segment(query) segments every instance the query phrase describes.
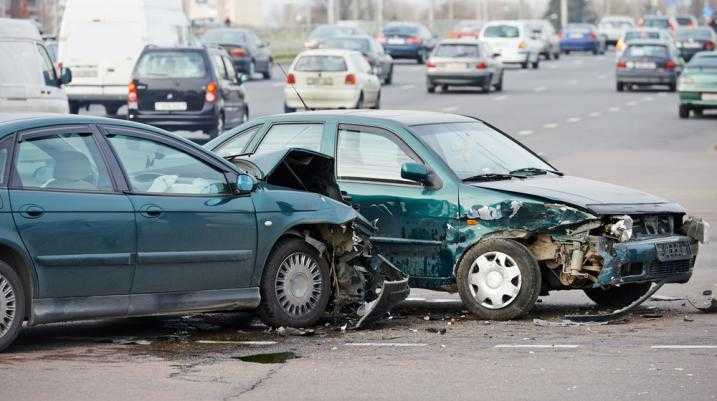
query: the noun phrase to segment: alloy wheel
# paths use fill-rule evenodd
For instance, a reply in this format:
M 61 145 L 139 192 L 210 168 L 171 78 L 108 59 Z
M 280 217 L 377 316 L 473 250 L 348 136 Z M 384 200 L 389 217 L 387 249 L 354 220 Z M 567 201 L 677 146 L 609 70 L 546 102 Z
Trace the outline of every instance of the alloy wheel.
M 9 330 L 15 318 L 16 300 L 15 292 L 9 281 L 0 273 L 0 338 L 2 338 Z
M 495 251 L 485 253 L 478 257 L 473 263 L 469 272 L 470 287 L 470 291 L 473 297 L 484 307 L 490 309 L 500 309 L 505 307 L 512 303 L 516 298 L 521 289 L 522 281 L 521 273 L 515 260 L 505 253 Z
M 308 254 L 300 252 L 295 252 L 284 259 L 279 267 L 275 278 L 276 282 L 275 288 L 278 302 L 287 314 L 295 316 L 301 316 L 310 312 L 316 308 L 321 297 L 322 287 L 322 278 L 320 269 L 316 260 Z

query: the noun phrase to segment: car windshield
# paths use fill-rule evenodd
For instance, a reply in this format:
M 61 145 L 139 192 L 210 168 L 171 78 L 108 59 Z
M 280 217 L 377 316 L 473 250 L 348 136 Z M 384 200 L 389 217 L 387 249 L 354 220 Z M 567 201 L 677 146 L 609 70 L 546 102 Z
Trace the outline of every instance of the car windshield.
M 355 34 L 355 29 L 346 26 L 330 25 L 323 25 L 314 29 L 310 35 L 310 38 L 316 39 L 317 38 L 325 38 L 335 36 L 343 36 Z
M 207 70 L 204 58 L 201 53 L 193 51 L 159 51 L 145 53 L 138 62 L 135 72 L 137 76 L 142 77 L 192 78 L 201 78 L 206 76 Z
M 646 19 L 644 23 L 645 28 L 646 27 L 659 28 L 669 28 L 669 23 L 668 19 L 658 18 L 653 18 L 651 19 Z
M 695 39 L 708 40 L 712 38 L 712 34 L 710 29 L 682 29 L 677 31 L 677 36 L 676 34 L 678 40 L 684 40 Z
M 347 71 L 347 66 L 344 57 L 340 56 L 316 55 L 308 55 L 304 56 L 301 56 L 297 61 L 294 67 L 294 71 L 307 72 L 312 72 L 325 71 L 332 72 Z
M 699 55 L 701 56 L 693 57 L 687 65 L 688 69 L 697 68 L 704 68 L 717 69 L 717 55 Z
M 659 32 L 655 31 L 630 31 L 625 34 L 625 41 L 628 41 L 638 39 L 659 39 L 660 37 Z
M 0 86 L 5 85 L 44 85 L 47 80 L 43 73 L 42 61 L 36 45 L 30 42 L 16 42 L 0 42 L 0 74 Z
M 438 57 L 461 58 L 476 58 L 480 57 L 479 46 L 474 44 L 441 44 L 435 51 L 434 56 Z
M 322 40 L 319 46 L 321 48 L 327 48 L 340 49 L 353 50 L 358 51 L 364 53 L 370 53 L 370 44 L 368 39 L 362 38 L 330 38 Z
M 403 24 L 398 24 L 396 25 L 387 25 L 383 30 L 384 35 L 414 35 L 418 34 L 418 27 L 413 25 Z
M 495 25 L 486 27 L 483 36 L 489 38 L 516 38 L 520 36 L 520 31 L 518 27 L 510 25 Z
M 203 41 L 207 43 L 234 44 L 245 44 L 247 40 L 245 33 L 241 31 L 227 30 L 211 30 L 206 33 L 202 38 Z
M 421 125 L 411 127 L 411 131 L 416 135 L 442 158 L 461 180 L 483 174 L 506 174 L 517 169 L 532 168 L 554 171 L 553 168 L 510 138 L 481 122 L 475 122 Z
M 632 45 L 627 48 L 624 55 L 627 57 L 650 57 L 663 58 L 668 57 L 668 50 L 666 46 L 660 45 Z

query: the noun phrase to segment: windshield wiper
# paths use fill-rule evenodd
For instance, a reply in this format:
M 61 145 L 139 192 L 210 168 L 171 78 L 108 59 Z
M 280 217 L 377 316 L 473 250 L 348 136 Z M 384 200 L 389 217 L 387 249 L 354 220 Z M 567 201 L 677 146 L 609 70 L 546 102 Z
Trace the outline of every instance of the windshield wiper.
M 520 177 L 510 174 L 498 173 L 485 173 L 461 179 L 464 182 L 471 182 L 490 181 L 505 180 L 509 180 L 515 177 L 518 178 L 524 178 Z
M 565 175 L 560 171 L 550 170 L 533 167 L 526 167 L 510 171 L 510 175 L 530 176 L 539 175 L 544 175 L 548 173 L 552 173 L 561 176 Z

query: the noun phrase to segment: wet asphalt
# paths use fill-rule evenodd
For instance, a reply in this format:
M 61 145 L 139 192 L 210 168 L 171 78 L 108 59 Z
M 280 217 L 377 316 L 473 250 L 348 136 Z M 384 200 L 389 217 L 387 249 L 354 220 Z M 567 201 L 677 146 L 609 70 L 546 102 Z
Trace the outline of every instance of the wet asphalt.
M 555 326 L 563 314 L 593 312 L 593 306 L 581 292 L 562 292 L 541 298 L 534 311 L 522 320 L 506 322 L 478 321 L 465 312 L 456 295 L 415 289 L 407 303 L 394 311 L 390 319 L 362 331 L 344 331 L 330 320 L 310 332 L 279 333 L 269 330 L 248 313 L 105 320 L 43 326 L 25 330 L 15 345 L 0 355 L 0 401 L 11 400 L 438 400 L 450 399 L 533 400 L 575 399 L 580 400 L 709 400 L 717 398 L 717 314 L 704 314 L 690 305 L 706 290 L 717 292 L 717 244 L 703 245 L 692 280 L 686 285 L 668 285 L 659 291 L 660 300 L 650 300 L 623 319 L 608 325 Z M 432 110 L 475 115 L 515 135 L 566 173 L 633 187 L 681 202 L 692 213 L 717 223 L 717 113 L 687 120 L 678 119 L 676 94 L 652 90 L 616 93 L 613 73 L 614 53 L 601 56 L 573 55 L 542 63 L 539 70 L 513 70 L 506 72 L 504 92 L 487 94 L 469 90 L 430 94 L 425 92 L 423 67 L 408 63 L 397 64 L 393 85 L 383 88 L 383 108 Z M 280 81 L 254 81 L 247 84 L 253 115 L 282 112 L 282 85 Z M 206 140 L 201 133 L 180 133 L 201 143 Z

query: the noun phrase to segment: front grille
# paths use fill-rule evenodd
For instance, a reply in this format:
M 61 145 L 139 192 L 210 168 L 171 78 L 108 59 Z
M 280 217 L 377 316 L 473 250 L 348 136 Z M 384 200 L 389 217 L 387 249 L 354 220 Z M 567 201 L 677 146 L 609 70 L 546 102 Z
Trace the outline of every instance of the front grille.
M 684 260 L 663 261 L 654 261 L 647 267 L 647 275 L 653 278 L 662 278 L 671 276 L 677 274 L 689 272 L 693 263 L 691 259 L 682 259 Z

